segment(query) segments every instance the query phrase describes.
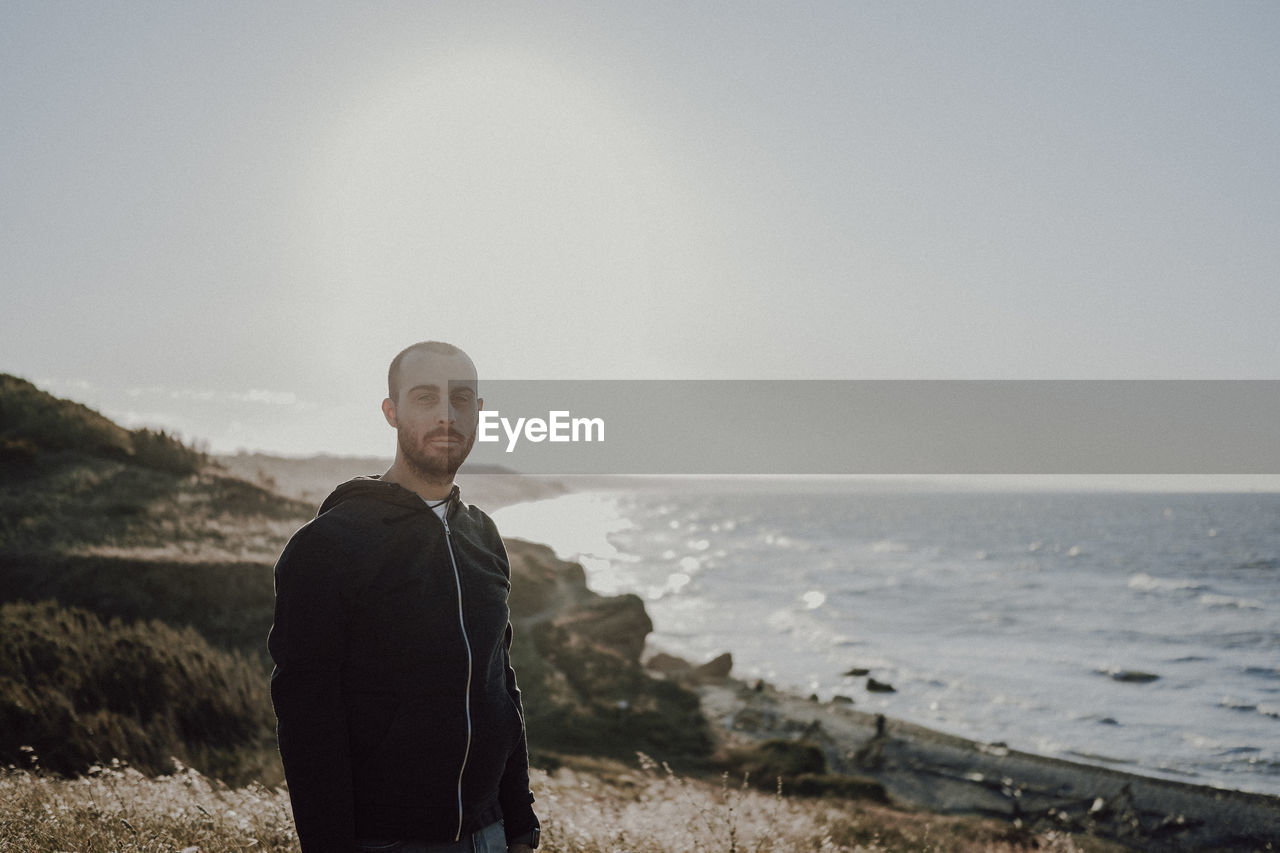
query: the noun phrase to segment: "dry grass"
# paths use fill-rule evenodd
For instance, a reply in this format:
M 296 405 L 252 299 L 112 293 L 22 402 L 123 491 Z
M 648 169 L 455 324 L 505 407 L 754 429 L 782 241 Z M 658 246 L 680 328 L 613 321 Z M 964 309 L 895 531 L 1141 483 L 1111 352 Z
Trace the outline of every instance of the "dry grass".
M 124 765 L 92 768 L 90 774 L 70 781 L 12 769 L 0 775 L 0 850 L 4 853 L 52 853 L 153 853 L 183 851 L 297 851 L 287 794 L 255 785 L 234 790 L 179 764 L 172 775 L 151 779 Z
M 1111 850 L 1095 841 L 1048 833 L 1033 835 L 991 822 L 902 812 L 888 808 L 834 800 L 812 800 L 762 792 L 725 780 L 718 784 L 681 777 L 643 757 L 638 770 L 604 762 L 549 774 L 534 770 L 532 783 L 544 825 L 543 849 L 551 853 L 775 853 L 795 851 L 931 851 L 942 853 L 1037 850 L 1064 853 Z M 0 772 L 0 853 L 63 851 L 79 853 L 211 853 L 223 851 L 297 851 L 287 793 L 257 785 L 233 789 L 178 764 L 172 775 L 150 778 L 119 764 L 96 768 L 84 778 L 65 780 L 11 768 Z
M 315 506 L 282 496 L 210 467 L 196 474 L 184 475 L 151 470 L 126 462 L 68 453 L 44 455 L 36 466 L 22 477 L 0 477 L 0 549 L 11 554 L 53 553 L 109 556 L 181 562 L 254 561 L 272 565 L 293 532 L 314 515 Z
M 956 853 L 1037 850 L 1053 853 L 1096 853 L 1117 848 L 1089 839 L 1082 840 L 1054 832 L 1034 834 L 991 821 L 913 813 L 864 802 L 793 797 L 782 792 L 766 793 L 724 776 L 718 784 L 680 776 L 642 755 L 638 771 L 621 770 L 598 761 L 580 769 L 561 768 L 554 776 L 534 770 L 532 782 L 544 826 L 544 846 L 548 853 L 774 853 L 869 851 Z

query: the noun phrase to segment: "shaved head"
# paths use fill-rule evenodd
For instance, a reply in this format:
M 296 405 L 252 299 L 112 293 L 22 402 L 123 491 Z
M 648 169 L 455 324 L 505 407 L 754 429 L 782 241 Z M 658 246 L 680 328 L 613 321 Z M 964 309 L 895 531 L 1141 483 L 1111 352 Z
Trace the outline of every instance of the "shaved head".
M 394 402 L 398 400 L 398 395 L 401 389 L 401 366 L 406 357 L 414 353 L 435 354 L 447 356 L 458 356 L 470 365 L 472 376 L 476 375 L 474 364 L 464 351 L 450 343 L 432 340 L 415 343 L 400 351 L 391 362 L 388 372 L 388 397 Z

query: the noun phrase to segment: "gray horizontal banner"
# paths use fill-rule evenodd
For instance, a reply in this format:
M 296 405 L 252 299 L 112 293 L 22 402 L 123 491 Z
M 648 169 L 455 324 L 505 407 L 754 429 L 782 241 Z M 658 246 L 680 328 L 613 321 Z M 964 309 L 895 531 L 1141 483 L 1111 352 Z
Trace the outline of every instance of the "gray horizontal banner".
M 480 380 L 484 411 L 470 462 L 499 465 L 528 474 L 687 475 L 948 474 L 1280 474 L 1280 380 L 1207 381 L 1175 380 L 1060 381 L 966 380 L 949 381 L 741 380 L 726 381 Z

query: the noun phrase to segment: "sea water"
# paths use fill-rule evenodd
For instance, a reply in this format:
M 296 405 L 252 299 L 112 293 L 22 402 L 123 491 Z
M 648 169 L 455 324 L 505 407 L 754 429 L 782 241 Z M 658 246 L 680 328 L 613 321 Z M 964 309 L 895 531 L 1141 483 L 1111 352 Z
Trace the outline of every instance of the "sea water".
M 856 707 L 1011 748 L 1196 783 L 1280 795 L 1280 494 L 1007 493 L 813 489 L 785 483 L 744 489 L 741 484 L 571 494 L 494 513 L 502 533 L 548 543 L 563 557 L 583 562 L 590 587 L 603 594 L 634 593 L 643 597 L 655 627 L 648 646 L 700 662 L 726 650 L 733 654 L 735 674 L 828 700 L 837 694 L 852 698 Z M 893 687 L 893 693 L 868 692 L 867 677 Z

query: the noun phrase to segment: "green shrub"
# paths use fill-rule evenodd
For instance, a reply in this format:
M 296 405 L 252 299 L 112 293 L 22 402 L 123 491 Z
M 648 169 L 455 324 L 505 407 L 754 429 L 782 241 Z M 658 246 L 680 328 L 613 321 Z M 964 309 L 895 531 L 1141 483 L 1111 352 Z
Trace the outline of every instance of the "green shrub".
M 82 404 L 52 396 L 28 381 L 8 374 L 0 374 L 0 471 L 20 467 L 30 461 L 33 451 L 75 451 L 112 459 L 128 459 L 142 466 L 172 473 L 188 474 L 198 472 L 208 462 L 207 455 L 165 432 L 146 429 L 126 430 L 96 411 Z
M 273 619 L 273 579 L 270 566 L 246 562 L 168 563 L 154 560 L 72 555 L 0 555 L 0 602 L 55 600 L 62 606 L 83 608 L 104 620 L 118 618 L 127 621 L 158 619 L 172 626 L 190 626 L 215 647 L 238 652 L 266 664 L 266 639 Z
M 178 474 L 194 474 L 201 470 L 208 461 L 205 454 L 184 443 L 178 438 L 163 431 L 154 431 L 144 428 L 135 430 L 130 434 L 133 453 L 132 459 L 135 463 L 151 469 Z
M 89 611 L 48 603 L 11 603 L 0 607 L 0 762 L 26 766 L 33 751 L 42 767 L 69 775 L 118 757 L 151 774 L 171 769 L 171 756 L 223 778 L 242 777 L 250 765 L 256 765 L 272 741 L 274 720 L 262 667 L 238 655 L 213 648 L 193 629 L 178 630 L 159 622 L 105 623 Z
M 81 404 L 54 397 L 27 381 L 7 374 L 0 374 L 0 438 L 12 441 L 26 440 L 41 450 L 77 450 L 110 458 L 125 458 L 132 454 L 133 448 L 130 433 L 99 413 Z

